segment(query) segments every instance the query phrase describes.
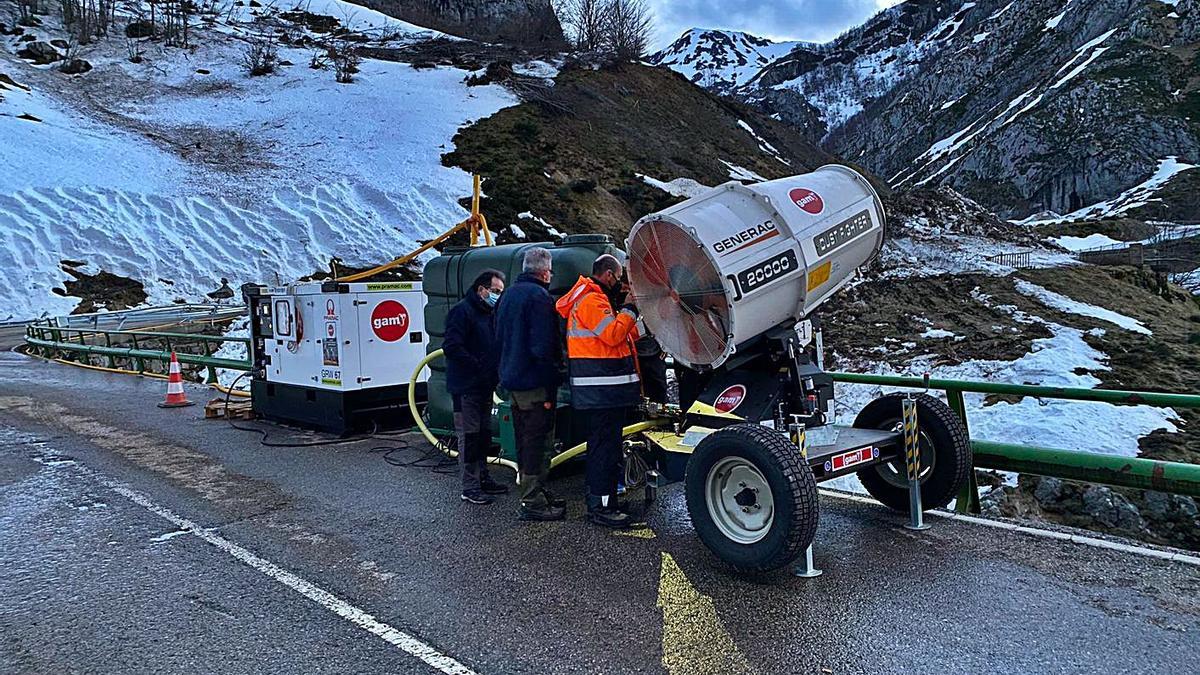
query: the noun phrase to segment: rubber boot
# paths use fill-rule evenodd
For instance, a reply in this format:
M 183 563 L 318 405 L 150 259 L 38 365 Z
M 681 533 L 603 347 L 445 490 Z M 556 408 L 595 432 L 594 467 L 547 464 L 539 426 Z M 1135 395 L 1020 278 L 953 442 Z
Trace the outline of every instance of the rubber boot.
M 628 515 L 618 510 L 615 505 L 615 500 L 610 497 L 603 497 L 587 494 L 587 517 L 592 523 L 606 527 L 617 529 L 628 528 L 631 524 L 631 520 Z

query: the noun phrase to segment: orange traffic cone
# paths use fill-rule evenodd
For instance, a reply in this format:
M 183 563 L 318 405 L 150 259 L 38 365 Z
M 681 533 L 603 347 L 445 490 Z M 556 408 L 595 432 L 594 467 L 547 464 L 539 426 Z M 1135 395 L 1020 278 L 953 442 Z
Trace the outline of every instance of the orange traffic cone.
M 187 399 L 184 390 L 180 367 L 179 363 L 174 352 L 172 352 L 170 361 L 168 382 L 166 400 L 158 404 L 158 407 L 165 408 L 171 408 L 191 406 L 194 403 Z

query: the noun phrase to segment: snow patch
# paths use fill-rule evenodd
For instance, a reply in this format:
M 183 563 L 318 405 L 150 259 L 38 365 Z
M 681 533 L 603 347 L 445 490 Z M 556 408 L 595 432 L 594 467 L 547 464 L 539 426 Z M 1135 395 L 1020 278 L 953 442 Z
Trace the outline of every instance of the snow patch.
M 1146 335 L 1152 335 L 1152 331 L 1147 328 L 1140 321 L 1114 311 L 1077 301 L 1022 279 L 1014 279 L 1015 287 L 1020 293 L 1036 299 L 1049 307 L 1065 312 L 1099 319 L 1116 325 L 1127 330 Z
M 729 170 L 729 177 L 734 180 L 745 182 L 764 182 L 768 180 L 764 177 L 749 169 L 735 165 L 725 160 L 720 160 Z
M 1093 233 L 1085 237 L 1067 236 L 1062 236 L 1050 239 L 1056 244 L 1073 252 L 1113 245 L 1124 245 L 1126 242 L 1119 241 L 1101 233 Z
M 712 189 L 690 178 L 677 178 L 667 183 L 643 174 L 636 174 L 642 181 L 671 195 L 679 197 L 690 198 L 698 196 Z

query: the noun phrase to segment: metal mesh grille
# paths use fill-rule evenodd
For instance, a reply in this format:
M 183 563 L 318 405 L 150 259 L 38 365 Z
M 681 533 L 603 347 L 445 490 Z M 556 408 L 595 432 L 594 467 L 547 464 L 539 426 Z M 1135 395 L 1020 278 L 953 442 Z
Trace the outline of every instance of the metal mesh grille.
M 639 308 L 646 323 L 664 349 L 675 357 L 693 365 L 704 366 L 712 365 L 725 355 L 728 343 L 730 308 L 719 271 L 704 252 L 700 243 L 677 225 L 663 221 L 651 221 L 640 227 L 631 240 L 628 253 L 630 282 Z

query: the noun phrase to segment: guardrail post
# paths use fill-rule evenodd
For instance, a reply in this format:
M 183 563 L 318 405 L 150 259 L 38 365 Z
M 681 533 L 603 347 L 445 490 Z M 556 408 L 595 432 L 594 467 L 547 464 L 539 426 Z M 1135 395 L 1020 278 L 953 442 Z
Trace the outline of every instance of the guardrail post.
M 142 356 L 136 354 L 133 359 L 136 369 L 139 374 L 145 374 L 145 362 Z M 137 352 L 140 348 L 138 342 L 138 336 L 135 332 L 131 334 L 133 345 L 133 349 Z
M 107 359 L 108 367 L 115 370 L 117 367 L 115 356 L 110 353 L 107 355 Z M 112 347 L 111 339 L 111 334 L 107 332 L 104 333 L 106 347 Z
M 207 374 L 206 384 L 213 384 L 218 382 L 218 379 L 215 367 L 210 364 L 206 366 Z M 203 340 L 202 343 L 205 357 L 208 358 L 212 356 L 211 342 L 207 340 Z
M 973 464 L 968 473 L 968 478 L 967 482 L 960 491 L 956 498 L 955 507 L 956 512 L 964 514 L 977 514 L 981 513 L 978 484 Z M 951 408 L 959 417 L 967 433 L 967 437 L 970 438 L 969 428 L 963 391 L 958 389 L 946 389 L 948 403 Z
M 912 530 L 928 530 L 930 526 L 923 521 L 923 508 L 920 491 L 920 447 L 916 401 L 910 395 L 902 399 L 902 411 L 903 435 L 910 502 L 910 523 L 904 526 Z

